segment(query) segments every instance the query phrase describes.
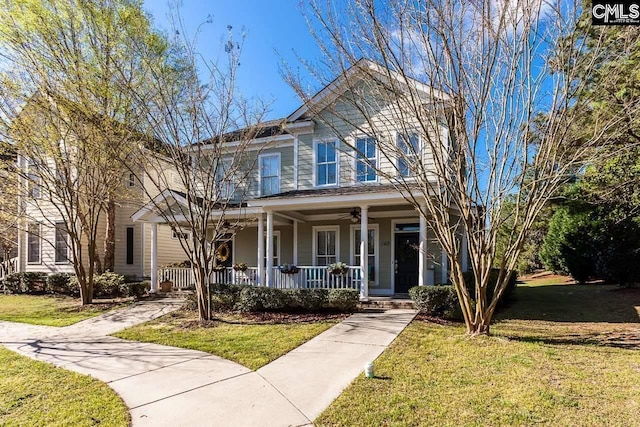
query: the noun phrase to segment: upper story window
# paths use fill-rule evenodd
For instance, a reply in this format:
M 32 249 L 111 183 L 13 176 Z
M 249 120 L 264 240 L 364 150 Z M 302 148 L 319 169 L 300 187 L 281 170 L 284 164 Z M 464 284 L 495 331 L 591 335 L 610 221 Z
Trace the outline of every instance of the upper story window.
M 220 198 L 225 199 L 229 199 L 233 198 L 235 191 L 235 186 L 232 165 L 232 159 L 219 159 L 216 165 L 215 174 L 216 185 L 219 189 L 220 193 Z
M 356 180 L 360 182 L 373 182 L 377 180 L 375 168 L 377 165 L 377 160 L 376 139 L 369 137 L 365 137 L 356 139 Z
M 420 149 L 419 142 L 419 137 L 417 133 L 404 134 L 398 133 L 397 138 L 398 157 L 397 162 L 397 167 L 399 175 L 403 177 L 410 177 L 414 175 L 411 166 L 412 164 L 416 164 L 419 160 L 419 153 Z
M 134 173 L 129 173 L 128 179 L 127 182 L 127 186 L 131 188 L 131 187 L 135 187 L 136 183 L 136 177 Z
M 39 171 L 39 166 L 37 162 L 33 159 L 29 159 L 27 163 L 27 177 L 28 193 L 31 198 L 36 199 L 41 198 L 41 191 Z
M 260 174 L 260 195 L 265 196 L 276 194 L 280 192 L 280 156 L 279 152 L 274 154 L 262 155 L 259 160 Z
M 338 156 L 335 142 L 318 142 L 316 145 L 316 171 L 316 186 L 332 185 L 337 185 Z

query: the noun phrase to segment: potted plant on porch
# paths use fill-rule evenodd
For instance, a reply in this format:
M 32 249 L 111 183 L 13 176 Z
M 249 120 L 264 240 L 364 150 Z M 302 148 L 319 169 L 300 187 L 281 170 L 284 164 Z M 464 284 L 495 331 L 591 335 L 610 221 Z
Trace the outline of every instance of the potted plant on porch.
M 238 262 L 240 263 L 234 263 L 232 266 L 233 270 L 236 271 L 244 272 L 245 271 L 248 269 L 247 264 L 243 262 Z
M 338 262 L 327 265 L 327 268 L 330 274 L 337 275 L 342 275 L 347 274 L 349 269 L 347 264 L 346 264 L 342 262 Z
M 298 267 L 292 264 L 284 264 L 284 265 L 280 267 L 280 271 L 284 274 L 296 274 L 300 271 Z

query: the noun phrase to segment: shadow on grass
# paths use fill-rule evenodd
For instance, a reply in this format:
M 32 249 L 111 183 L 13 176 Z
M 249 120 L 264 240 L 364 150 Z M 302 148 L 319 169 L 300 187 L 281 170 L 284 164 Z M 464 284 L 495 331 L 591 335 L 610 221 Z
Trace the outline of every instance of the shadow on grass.
M 591 345 L 605 347 L 611 347 L 632 350 L 640 350 L 640 330 L 636 331 L 617 332 L 597 333 L 585 333 L 571 334 L 563 336 L 546 337 L 534 336 L 517 336 L 509 334 L 500 335 L 510 340 L 522 342 L 539 343 L 554 345 Z
M 618 323 L 640 323 L 640 288 L 623 288 L 613 285 L 584 285 L 564 284 L 541 286 L 529 286 L 525 284 L 516 288 L 513 302 L 504 308 L 498 316 L 496 320 L 539 320 L 557 322 L 595 322 Z

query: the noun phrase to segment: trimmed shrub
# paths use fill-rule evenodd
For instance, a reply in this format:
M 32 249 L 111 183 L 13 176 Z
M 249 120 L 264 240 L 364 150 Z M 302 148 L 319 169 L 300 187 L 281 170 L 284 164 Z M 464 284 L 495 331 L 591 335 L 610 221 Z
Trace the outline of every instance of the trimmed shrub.
M 357 290 L 349 289 L 332 289 L 328 291 L 328 307 L 341 311 L 347 312 L 355 310 L 356 307 L 359 301 L 359 293 Z
M 126 283 L 125 285 L 127 289 L 126 295 L 136 297 L 134 298 L 139 298 L 145 295 L 150 289 L 150 281 L 143 281 L 141 282 L 136 282 Z
M 266 311 L 282 311 L 290 307 L 290 294 L 280 289 L 260 287 L 253 287 L 247 286 L 240 291 L 239 298 L 235 305 L 236 309 L 243 312 Z
M 111 272 L 106 272 L 96 276 L 94 276 L 94 297 L 114 297 L 125 296 L 128 291 L 127 287 L 125 284 L 124 276 Z
M 3 283 L 7 291 L 11 293 L 22 293 L 21 282 L 22 284 L 22 273 L 14 273 L 8 275 L 3 279 Z
M 3 281 L 4 284 L 9 292 L 21 294 L 40 294 L 46 292 L 46 282 L 47 274 L 38 272 L 25 272 L 21 273 L 15 273 L 7 276 Z
M 454 286 L 448 285 L 437 285 L 433 286 L 417 286 L 409 289 L 409 294 L 414 303 L 421 312 L 430 316 L 439 317 L 449 319 L 461 319 L 461 314 L 458 299 Z
M 326 289 L 297 289 L 297 297 L 300 305 L 303 310 L 312 311 L 316 311 L 321 309 L 327 306 L 328 302 L 328 295 L 329 291 Z
M 54 293 L 67 295 L 71 295 L 71 289 L 69 285 L 70 279 L 69 274 L 65 273 L 51 273 L 46 279 L 47 290 Z

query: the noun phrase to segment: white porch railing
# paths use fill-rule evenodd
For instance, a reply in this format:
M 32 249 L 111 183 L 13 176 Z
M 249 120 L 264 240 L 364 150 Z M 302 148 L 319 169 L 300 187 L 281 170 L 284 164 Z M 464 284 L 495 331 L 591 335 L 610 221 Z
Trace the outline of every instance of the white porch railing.
M 298 273 L 283 273 L 279 267 L 274 267 L 273 272 L 273 280 L 272 287 L 281 288 L 314 288 L 337 289 L 359 289 L 361 281 L 361 271 L 359 266 L 349 266 L 349 270 L 346 274 L 340 275 L 331 274 L 325 266 L 298 266 Z
M 299 288 L 350 289 L 360 289 L 361 281 L 361 271 L 359 266 L 349 266 L 347 273 L 342 275 L 331 274 L 325 266 L 298 266 L 298 273 L 283 273 L 280 267 L 273 267 L 271 287 L 284 289 L 289 288 Z M 230 267 L 220 271 L 212 271 L 209 283 L 218 283 L 256 286 L 258 281 L 258 267 L 250 267 L 244 271 L 237 271 Z M 184 289 L 192 287 L 195 282 L 190 268 L 159 268 L 158 277 L 160 281 L 172 281 L 174 289 Z

